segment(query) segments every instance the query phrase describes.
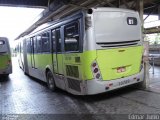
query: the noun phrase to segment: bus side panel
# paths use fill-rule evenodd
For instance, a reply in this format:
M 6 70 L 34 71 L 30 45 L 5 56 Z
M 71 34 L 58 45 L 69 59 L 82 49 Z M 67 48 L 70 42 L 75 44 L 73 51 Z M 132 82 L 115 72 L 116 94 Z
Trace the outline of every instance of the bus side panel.
M 0 54 L 0 69 L 6 69 L 8 67 L 9 55 L 7 54 Z
M 69 53 L 71 54 L 66 54 L 62 55 L 64 56 L 64 67 L 65 75 L 68 77 L 72 77 L 76 79 L 80 79 L 81 81 L 82 77 L 82 69 L 81 64 L 82 66 L 81 60 L 82 62 L 81 57 L 81 53 Z
M 31 75 L 32 73 L 32 68 L 33 70 L 32 63 L 32 59 L 31 61 L 32 57 L 32 54 L 28 53 L 27 54 L 27 58 L 28 70 L 28 75 Z
M 26 40 L 22 41 L 24 42 L 23 45 L 23 50 L 24 64 L 24 72 L 27 74 L 29 74 L 28 64 L 27 59 L 27 49 Z
M 54 73 L 58 73 L 58 65 L 57 62 L 58 64 L 57 58 L 57 54 L 53 53 L 53 69 Z
M 72 93 L 79 94 L 84 92 L 82 86 L 83 88 L 82 83 L 82 68 L 81 57 L 81 53 L 65 53 L 67 54 L 63 54 L 63 67 L 64 73 L 66 80 L 66 90 Z
M 93 77 L 91 65 L 94 60 L 95 62 L 96 56 L 96 51 L 85 51 L 87 52 L 79 53 L 67 53 L 63 55 L 63 60 L 64 66 L 63 66 L 65 73 L 64 72 L 67 82 L 67 91 L 68 91 L 74 94 L 84 94 L 86 93 L 86 89 L 85 89 L 84 85 L 86 81 L 84 80 L 93 80 Z
M 28 68 L 32 68 L 31 61 L 31 54 L 28 54 L 27 52 L 27 60 Z M 29 73 L 30 75 L 30 70 Z
M 58 74 L 64 75 L 62 74 L 64 74 L 63 63 L 63 54 L 57 54 L 57 60 Z
M 82 61 L 83 75 L 83 80 L 92 80 L 93 78 L 92 68 L 92 64 L 96 59 L 96 50 L 92 50 L 94 51 L 85 51 L 82 55 Z
M 35 67 L 32 66 L 32 62 L 34 62 L 30 59 L 32 59 L 32 54 L 27 54 L 27 58 L 29 69 L 29 75 L 30 75 L 43 81 L 46 81 L 46 76 L 45 78 L 46 74 L 45 76 L 46 69 L 47 67 L 52 70 L 52 55 L 49 53 L 45 54 L 34 54 L 34 57 Z
M 75 79 L 86 80 L 91 80 L 93 79 L 93 75 L 91 66 L 94 60 L 95 62 L 96 58 L 96 50 L 92 50 L 94 51 L 88 51 L 81 53 L 75 53 L 65 54 L 64 57 L 64 65 L 65 75 L 68 77 L 74 77 Z
M 43 54 L 35 54 L 34 59 L 35 57 L 35 65 L 37 73 L 38 76 L 36 77 L 44 81 L 46 81 L 46 76 L 45 71 L 46 73 L 46 68 L 50 68 L 48 69 L 52 70 L 51 65 L 52 67 L 52 57 L 51 53 L 45 53 L 47 54 L 41 53 Z

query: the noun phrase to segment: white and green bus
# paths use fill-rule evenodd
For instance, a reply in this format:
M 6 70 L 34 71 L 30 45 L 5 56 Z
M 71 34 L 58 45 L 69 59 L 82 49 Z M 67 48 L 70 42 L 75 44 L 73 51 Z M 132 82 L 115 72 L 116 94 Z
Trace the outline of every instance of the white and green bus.
M 91 8 L 93 9 L 79 11 L 58 21 L 47 23 L 41 26 L 28 35 L 23 38 L 23 58 L 24 72 L 29 75 L 39 79 L 47 82 L 50 89 L 54 91 L 56 87 L 60 88 L 69 92 L 73 94 L 80 95 L 85 95 L 102 93 L 133 84 L 139 83 L 143 81 L 144 73 L 142 57 L 143 52 L 142 41 L 141 29 L 141 25 L 138 12 L 135 11 L 117 8 Z
M 4 37 L 0 37 L 0 77 L 2 75 L 7 77 L 8 75 L 12 73 L 12 67 L 11 54 L 10 47 L 9 43 L 8 38 Z
M 18 39 L 20 40 L 15 41 L 15 49 L 18 60 L 19 67 L 23 70 L 24 70 L 24 62 L 23 59 L 24 61 L 23 51 L 24 47 L 23 49 L 23 41 L 24 43 L 23 39 Z

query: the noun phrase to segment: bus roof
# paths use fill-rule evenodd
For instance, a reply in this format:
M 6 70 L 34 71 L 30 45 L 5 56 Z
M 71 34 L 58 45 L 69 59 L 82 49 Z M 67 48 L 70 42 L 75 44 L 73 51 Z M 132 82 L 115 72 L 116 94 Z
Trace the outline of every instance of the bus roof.
M 6 37 L 0 37 L 0 40 L 8 40 L 8 38 Z
M 108 12 L 106 11 L 111 12 L 126 12 L 135 13 L 137 11 L 127 9 L 119 8 L 105 7 L 100 7 L 96 8 L 90 8 L 95 12 L 104 12 L 102 11 Z

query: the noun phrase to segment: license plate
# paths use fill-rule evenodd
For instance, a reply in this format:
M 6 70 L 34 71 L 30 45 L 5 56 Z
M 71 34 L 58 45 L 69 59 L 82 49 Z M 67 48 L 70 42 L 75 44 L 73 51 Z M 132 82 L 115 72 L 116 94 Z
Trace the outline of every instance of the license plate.
M 126 68 L 124 67 L 120 67 L 118 68 L 117 69 L 117 73 L 125 72 L 126 70 Z
M 119 82 L 119 86 L 124 86 L 122 85 L 128 84 L 132 81 L 129 80 L 126 80 Z

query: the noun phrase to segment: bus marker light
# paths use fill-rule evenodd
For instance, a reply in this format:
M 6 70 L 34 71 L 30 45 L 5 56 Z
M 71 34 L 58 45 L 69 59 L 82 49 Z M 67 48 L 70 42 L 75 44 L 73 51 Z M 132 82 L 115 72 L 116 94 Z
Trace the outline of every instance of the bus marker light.
M 100 71 L 98 65 L 96 61 L 94 61 L 91 65 L 94 78 L 97 79 L 101 79 L 101 76 Z
M 98 68 L 95 68 L 94 71 L 94 73 L 97 73 L 98 72 Z
M 100 78 L 100 74 L 98 73 L 97 72 L 96 78 L 99 79 Z
M 92 66 L 94 67 L 98 64 L 95 63 L 93 63 Z

